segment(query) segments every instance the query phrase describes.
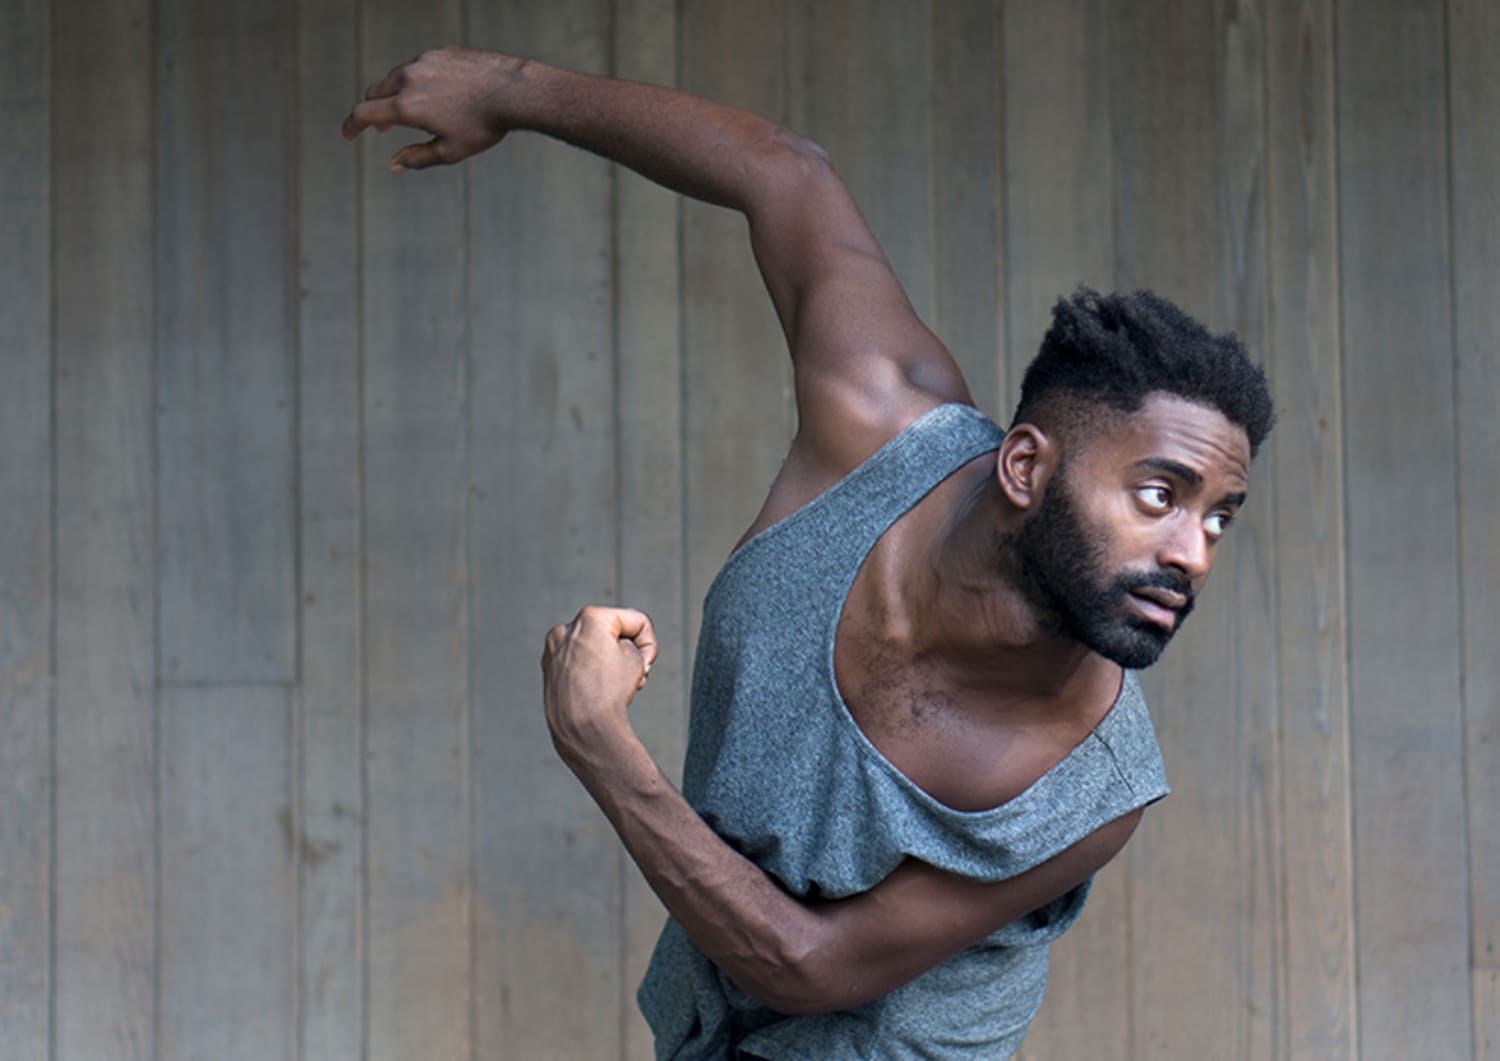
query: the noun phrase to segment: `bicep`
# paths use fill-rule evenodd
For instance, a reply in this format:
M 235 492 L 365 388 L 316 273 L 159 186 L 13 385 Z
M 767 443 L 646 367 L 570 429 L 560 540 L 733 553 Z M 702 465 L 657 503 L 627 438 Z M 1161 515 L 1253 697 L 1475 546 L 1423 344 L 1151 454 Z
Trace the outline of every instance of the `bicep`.
M 826 905 L 820 912 L 820 939 L 809 961 L 817 971 L 808 980 L 819 985 L 816 1002 L 808 1009 L 842 1009 L 886 994 L 1011 922 L 1064 895 L 1087 880 L 1122 848 L 1139 822 L 1141 809 L 1117 818 L 1054 857 L 1014 877 L 999 882 L 980 882 L 909 859 L 868 892 Z
M 794 361 L 801 445 L 837 472 L 846 472 L 917 415 L 939 402 L 971 400 L 962 375 L 945 347 L 917 316 L 884 254 L 841 180 L 814 146 L 803 147 L 801 164 L 790 169 L 790 176 L 767 187 L 748 212 L 756 260 L 783 327 Z

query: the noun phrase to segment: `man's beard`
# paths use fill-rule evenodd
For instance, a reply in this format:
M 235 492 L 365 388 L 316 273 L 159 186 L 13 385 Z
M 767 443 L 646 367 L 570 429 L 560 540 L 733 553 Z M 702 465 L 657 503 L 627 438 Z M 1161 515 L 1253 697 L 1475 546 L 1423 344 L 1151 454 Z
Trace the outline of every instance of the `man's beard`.
M 1046 488 L 1039 509 L 1003 544 L 1020 586 L 1050 632 L 1073 639 L 1123 667 L 1140 670 L 1153 664 L 1192 608 L 1195 598 L 1189 578 L 1179 572 L 1163 569 L 1152 572 L 1120 572 L 1112 577 L 1105 569 L 1108 534 L 1086 526 L 1075 509 L 1062 467 Z M 1182 595 L 1185 601 L 1170 630 L 1136 613 L 1131 606 L 1131 590 L 1156 586 Z

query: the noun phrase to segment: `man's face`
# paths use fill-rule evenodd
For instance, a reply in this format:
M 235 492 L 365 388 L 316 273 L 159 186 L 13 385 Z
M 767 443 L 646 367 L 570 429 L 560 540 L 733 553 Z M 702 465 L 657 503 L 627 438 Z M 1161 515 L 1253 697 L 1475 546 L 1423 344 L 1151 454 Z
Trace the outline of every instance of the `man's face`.
M 1212 564 L 1214 548 L 1244 499 L 1250 451 L 1244 431 L 1212 409 L 1159 393 L 1114 429 L 1099 432 L 1079 453 L 1066 458 L 1047 485 L 1040 504 L 1013 539 L 1019 573 L 1029 598 L 1053 631 L 1077 641 L 1122 666 L 1140 669 L 1155 662 L 1190 610 Z

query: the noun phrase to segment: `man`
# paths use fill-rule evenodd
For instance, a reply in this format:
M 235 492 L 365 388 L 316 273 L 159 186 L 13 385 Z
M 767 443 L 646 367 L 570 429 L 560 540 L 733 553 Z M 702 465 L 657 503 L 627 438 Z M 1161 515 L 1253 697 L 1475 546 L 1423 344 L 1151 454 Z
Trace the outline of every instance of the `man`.
M 684 796 L 674 790 L 632 732 L 626 711 L 658 652 L 649 619 L 630 609 L 590 608 L 548 633 L 544 667 L 546 711 L 557 750 L 593 796 L 672 915 L 640 994 L 662 1058 L 997 1058 L 1014 1050 L 1041 1000 L 1048 943 L 1078 916 L 1092 875 L 1124 846 L 1147 805 L 1168 791 L 1133 669 L 1152 664 L 1188 612 L 1244 495 L 1249 462 L 1271 425 L 1266 381 L 1232 337 L 1213 336 L 1159 297 L 1078 295 L 1060 304 L 1007 433 L 976 412 L 955 362 L 917 318 L 850 196 L 817 146 L 761 118 L 662 88 L 596 78 L 509 57 L 448 48 L 425 54 L 373 85 L 345 122 L 345 135 L 406 124 L 434 137 L 394 153 L 394 170 L 458 162 L 517 130 L 541 131 L 629 166 L 670 188 L 740 211 L 793 356 L 800 427 L 763 508 L 708 593 L 695 673 Z

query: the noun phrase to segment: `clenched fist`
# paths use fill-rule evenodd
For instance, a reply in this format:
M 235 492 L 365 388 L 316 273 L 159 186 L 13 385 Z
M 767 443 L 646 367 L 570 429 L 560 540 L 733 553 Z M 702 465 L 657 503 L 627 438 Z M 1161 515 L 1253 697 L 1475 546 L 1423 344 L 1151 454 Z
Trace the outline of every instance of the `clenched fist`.
M 628 731 L 627 706 L 642 687 L 659 650 L 649 617 L 634 609 L 592 606 L 583 608 L 570 623 L 556 625 L 548 632 L 542 660 L 546 717 L 557 751 L 571 765 L 599 739 Z

